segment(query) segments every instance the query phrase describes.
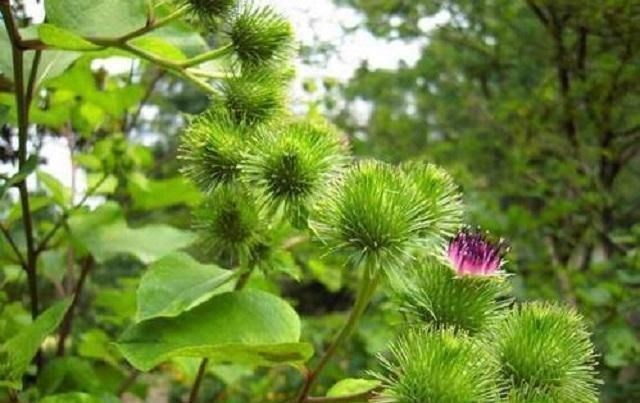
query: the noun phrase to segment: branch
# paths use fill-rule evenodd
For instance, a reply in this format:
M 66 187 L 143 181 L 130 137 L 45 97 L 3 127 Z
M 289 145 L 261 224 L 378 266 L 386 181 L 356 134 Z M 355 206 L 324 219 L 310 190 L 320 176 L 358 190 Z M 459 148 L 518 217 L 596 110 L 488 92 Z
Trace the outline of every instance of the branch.
M 76 285 L 72 301 L 66 313 L 60 326 L 58 343 L 57 348 L 57 356 L 60 357 L 64 356 L 65 350 L 65 342 L 72 329 L 72 325 L 75 309 L 78 303 L 80 295 L 83 289 L 88 274 L 94 264 L 94 260 L 90 255 L 83 261 L 80 275 Z
M 18 152 L 19 169 L 23 168 L 27 160 L 28 120 L 29 105 L 25 96 L 23 54 L 19 46 L 21 38 L 8 1 L 4 0 L 0 2 L 0 9 L 12 47 L 12 55 L 15 89 L 15 97 L 18 115 L 18 137 L 19 141 Z M 26 177 L 18 185 L 27 250 L 27 278 L 31 302 L 31 316 L 35 319 L 39 313 L 37 283 L 37 256 L 35 252 L 35 244 L 33 234 L 33 227 L 28 190 L 26 184 Z M 41 360 L 37 359 L 38 368 Z
M 365 267 L 363 276 L 355 303 L 344 326 L 329 346 L 320 359 L 313 370 L 309 372 L 296 400 L 297 403 L 301 403 L 308 402 L 308 395 L 313 385 L 324 368 L 336 352 L 338 347 L 347 339 L 354 330 L 361 316 L 363 315 L 376 288 L 379 274 L 374 274 L 373 277 L 369 267 Z
M 20 264 L 25 271 L 28 272 L 28 268 L 27 263 L 24 258 L 17 245 L 11 235 L 9 231 L 4 225 L 0 224 L 0 232 L 2 232 L 15 254 Z
M 69 210 L 64 212 L 58 221 L 54 226 L 45 236 L 38 245 L 35 250 L 37 255 L 42 252 L 47 248 L 48 244 L 53 237 L 57 232 L 63 225 L 70 215 L 73 212 L 82 207 L 87 200 L 95 193 L 108 177 L 106 173 L 95 185 L 88 190 L 80 201 Z
M 534 0 L 526 0 L 527 3 L 534 13 L 542 23 L 546 26 L 548 26 L 550 22 L 548 17 L 544 14 L 544 12 L 539 6 L 535 4 Z

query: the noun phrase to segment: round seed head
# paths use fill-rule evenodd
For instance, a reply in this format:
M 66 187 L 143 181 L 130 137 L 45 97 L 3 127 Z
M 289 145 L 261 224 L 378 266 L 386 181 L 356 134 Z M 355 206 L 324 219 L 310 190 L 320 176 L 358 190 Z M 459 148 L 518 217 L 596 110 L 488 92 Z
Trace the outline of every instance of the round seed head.
M 206 23 L 213 23 L 218 18 L 223 17 L 233 10 L 236 4 L 236 0 L 182 0 L 182 3 L 188 5 L 193 13 L 202 21 Z
M 274 208 L 283 206 L 290 215 L 297 217 L 304 213 L 325 189 L 329 181 L 337 175 L 347 161 L 337 133 L 329 126 L 300 121 L 287 124 L 279 128 L 262 130 L 256 138 L 242 166 L 243 172 L 252 188 L 257 190 L 261 197 L 262 201 Z
M 263 241 L 268 225 L 259 207 L 249 192 L 241 186 L 225 186 L 216 188 L 195 212 L 195 228 L 200 233 L 202 246 L 216 257 L 229 257 L 236 261 L 245 262 L 252 257 L 252 253 Z
M 434 328 L 451 328 L 464 331 L 472 335 L 483 331 L 494 326 L 504 315 L 505 310 L 510 301 L 506 297 L 510 291 L 505 276 L 477 277 L 468 276 L 458 277 L 449 266 L 433 258 L 427 258 L 416 263 L 410 273 L 409 287 L 404 287 L 398 293 L 402 308 L 413 322 L 420 324 L 428 324 Z
M 438 402 L 457 403 L 475 402 L 486 403 L 499 401 L 501 386 L 499 382 L 499 367 L 494 359 L 478 342 L 463 334 L 446 329 L 417 330 L 413 329 L 390 347 L 390 359 L 381 359 L 386 374 L 377 376 L 382 380 L 384 387 L 379 400 L 385 402 L 412 403 Z
M 509 380 L 513 388 L 512 397 L 515 402 L 523 401 L 594 403 L 598 401 L 597 397 L 594 349 L 583 319 L 573 310 L 556 305 L 540 303 L 528 303 L 511 312 L 498 328 L 495 337 L 504 376 Z
M 443 239 L 452 236 L 461 225 L 463 212 L 462 196 L 452 178 L 445 170 L 433 164 L 426 164 L 418 162 L 401 164 L 401 168 L 416 185 L 423 201 L 425 215 L 429 217 L 431 224 L 426 230 L 426 235 L 441 244 Z
M 251 72 L 245 73 L 241 76 L 234 76 L 223 81 L 220 85 L 220 97 L 214 101 L 218 107 L 228 112 L 234 124 L 251 127 L 271 122 L 275 117 L 283 111 L 285 102 L 284 85 L 283 79 L 277 74 L 264 72 Z
M 241 128 L 234 124 L 229 115 L 223 113 L 210 112 L 197 116 L 192 120 L 183 134 L 179 150 L 179 159 L 183 162 L 182 172 L 205 192 L 211 192 L 219 186 L 232 183 L 237 177 L 240 171 L 239 166 L 243 159 L 243 153 L 246 147 L 246 142 Z
M 286 61 L 292 52 L 293 31 L 289 22 L 270 7 L 257 7 L 253 5 L 248 5 L 242 7 L 235 13 L 226 34 L 230 37 L 232 46 L 238 59 L 242 66 L 252 68 L 278 64 Z
M 319 239 L 333 251 L 345 254 L 355 265 L 364 263 L 368 268 L 390 270 L 400 269 L 409 258 L 414 250 L 423 244 L 421 234 L 428 223 L 423 214 L 423 209 L 416 188 L 398 168 L 376 161 L 362 161 L 349 168 L 340 179 L 333 184 L 326 197 L 317 203 L 314 209 L 310 225 Z

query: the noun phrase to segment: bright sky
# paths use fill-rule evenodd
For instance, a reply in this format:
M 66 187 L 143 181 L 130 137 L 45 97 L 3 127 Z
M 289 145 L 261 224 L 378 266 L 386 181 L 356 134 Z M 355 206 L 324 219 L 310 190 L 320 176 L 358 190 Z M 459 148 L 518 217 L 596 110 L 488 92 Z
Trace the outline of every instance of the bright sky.
M 294 27 L 298 40 L 304 45 L 327 42 L 337 47 L 337 52 L 329 58 L 326 66 L 311 66 L 298 63 L 298 80 L 294 83 L 292 97 L 294 103 L 304 101 L 305 97 L 300 84 L 304 79 L 329 77 L 343 81 L 349 79 L 361 62 L 366 60 L 372 68 L 395 68 L 401 60 L 411 65 L 416 61 L 424 40 L 419 40 L 409 43 L 398 41 L 387 41 L 376 38 L 365 30 L 358 30 L 345 36 L 342 27 L 355 27 L 362 21 L 362 17 L 352 9 L 334 5 L 332 0 L 256 0 L 260 4 L 271 5 L 290 19 Z M 64 140 L 48 140 L 42 150 L 48 161 L 44 169 L 57 177 L 66 185 L 70 185 L 71 171 L 68 148 Z M 34 17 L 35 23 L 44 20 L 43 1 L 26 0 L 27 12 Z M 420 27 L 426 32 L 435 25 L 446 20 L 447 15 L 439 14 L 431 18 L 426 18 L 420 21 Z M 129 63 L 120 60 L 107 64 L 110 70 L 129 70 Z M 80 188 L 84 188 L 84 174 L 78 171 L 78 183 Z

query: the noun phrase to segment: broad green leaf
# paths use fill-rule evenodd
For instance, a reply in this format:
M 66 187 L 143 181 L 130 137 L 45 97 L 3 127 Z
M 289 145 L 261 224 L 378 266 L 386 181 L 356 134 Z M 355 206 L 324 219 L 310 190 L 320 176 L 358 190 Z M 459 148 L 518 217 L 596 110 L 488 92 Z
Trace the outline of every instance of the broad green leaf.
M 21 378 L 45 338 L 57 328 L 69 307 L 71 301 L 68 299 L 57 303 L 44 312 L 30 325 L 23 329 L 10 339 L 5 342 L 0 348 L 0 386 L 4 385 L 16 389 L 21 389 Z
M 63 185 L 60 181 L 48 173 L 43 171 L 39 170 L 36 175 L 45 188 L 50 194 L 52 199 L 59 205 L 63 207 L 68 207 L 71 203 L 71 190 Z
M 142 210 L 152 210 L 182 204 L 192 206 L 198 204 L 202 197 L 201 193 L 192 183 L 182 176 L 173 178 L 157 180 L 151 180 L 141 175 L 135 175 L 130 178 L 129 187 L 133 200 L 134 208 Z
M 217 295 L 206 302 L 174 318 L 158 318 L 142 322 L 128 329 L 121 338 L 118 347 L 127 360 L 136 368 L 146 371 L 173 357 L 207 357 L 216 362 L 231 362 L 258 365 L 297 364 L 303 362 L 312 355 L 311 345 L 299 342 L 300 332 L 300 321 L 296 313 L 287 303 L 275 296 L 261 291 L 248 290 L 237 292 L 229 292 Z
M 137 293 L 137 308 L 136 321 L 139 322 L 157 317 L 174 317 L 189 309 L 206 301 L 213 295 L 221 292 L 220 287 L 230 281 L 234 276 L 234 272 L 222 269 L 218 266 L 201 264 L 185 253 L 176 252 L 157 261 L 148 268 L 141 280 Z M 227 286 L 224 291 L 229 291 Z
M 46 17 L 48 22 L 83 36 L 98 37 L 118 37 L 145 26 L 147 17 L 146 2 L 142 0 L 47 0 L 45 4 Z
M 340 397 L 359 394 L 369 392 L 375 389 L 382 384 L 379 380 L 348 378 L 340 381 L 333 385 L 327 392 L 326 397 Z M 362 398 L 362 400 L 349 400 L 355 402 L 368 402 L 367 398 Z
M 135 256 L 144 263 L 149 263 L 170 253 L 190 245 L 195 239 L 194 234 L 165 225 L 149 225 L 139 228 L 129 228 L 124 219 L 122 211 L 115 203 L 108 203 L 93 211 L 75 215 L 68 220 L 69 225 L 73 239 L 89 251 L 98 262 L 104 262 L 113 257 L 124 254 Z
M 42 24 L 38 26 L 38 31 L 40 39 L 46 44 L 59 49 L 85 51 L 101 49 L 100 47 L 79 36 L 74 33 L 51 24 Z
M 148 33 L 142 38 L 153 37 L 160 38 L 179 49 L 182 53 L 188 57 L 193 57 L 208 50 L 207 42 L 191 24 L 183 19 L 179 19 L 173 21 L 169 24 Z M 170 13 L 174 11 L 174 7 L 168 5 L 157 8 L 157 18 L 161 18 L 166 16 Z
M 186 57 L 180 49 L 162 38 L 155 36 L 144 36 L 130 41 L 130 44 L 139 49 L 158 57 L 178 62 L 186 60 Z

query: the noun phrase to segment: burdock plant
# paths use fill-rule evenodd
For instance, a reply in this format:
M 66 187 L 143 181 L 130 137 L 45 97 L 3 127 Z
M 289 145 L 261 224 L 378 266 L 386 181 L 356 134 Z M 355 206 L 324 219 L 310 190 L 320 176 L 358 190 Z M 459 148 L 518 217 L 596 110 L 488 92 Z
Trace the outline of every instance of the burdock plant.
M 464 334 L 454 332 L 450 329 L 412 329 L 389 347 L 390 358 L 381 357 L 381 362 L 387 374 L 378 377 L 383 383 L 384 390 L 376 400 L 380 402 L 417 403 L 448 403 L 459 402 L 490 403 L 499 401 L 502 387 L 499 375 L 500 368 L 498 363 L 481 342 Z
M 256 189 L 262 203 L 276 209 L 283 206 L 287 214 L 295 222 L 304 222 L 307 214 L 307 210 L 322 194 L 327 185 L 345 166 L 347 159 L 344 148 L 336 131 L 328 125 L 301 121 L 296 121 L 276 127 L 268 127 L 261 130 L 253 140 L 243 164 L 242 168 L 248 183 Z
M 444 403 L 485 402 L 541 403 L 596 402 L 597 398 L 594 350 L 584 320 L 571 309 L 545 303 L 532 303 L 511 307 L 505 275 L 501 270 L 506 250 L 504 241 L 493 241 L 488 234 L 464 228 L 453 238 L 445 252 L 447 258 L 428 260 L 414 267 L 411 285 L 399 292 L 402 310 L 407 314 L 408 335 L 403 337 L 391 347 L 391 359 L 380 357 L 384 372 L 376 375 L 385 382 L 379 395 L 380 401 L 411 403 L 440 402 Z M 463 349 L 463 345 L 476 346 Z

